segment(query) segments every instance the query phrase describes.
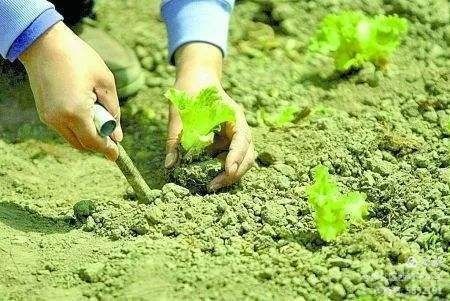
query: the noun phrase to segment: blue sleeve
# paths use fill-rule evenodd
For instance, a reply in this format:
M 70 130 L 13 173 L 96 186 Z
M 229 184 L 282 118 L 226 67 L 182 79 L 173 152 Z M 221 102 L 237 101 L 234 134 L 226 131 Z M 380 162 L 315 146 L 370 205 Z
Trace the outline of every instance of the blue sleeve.
M 171 63 L 174 63 L 173 58 L 174 52 L 181 46 L 187 43 L 196 41 L 209 43 L 218 47 L 224 55 L 226 54 L 228 35 L 228 31 L 230 15 L 234 5 L 235 0 L 166 0 L 162 2 L 161 10 L 161 14 L 166 24 L 169 44 L 169 58 Z
M 52 4 L 45 0 L 0 0 L 0 53 L 3 57 L 13 61 L 22 53 L 40 36 L 58 21 L 62 20 L 62 16 L 57 12 Z

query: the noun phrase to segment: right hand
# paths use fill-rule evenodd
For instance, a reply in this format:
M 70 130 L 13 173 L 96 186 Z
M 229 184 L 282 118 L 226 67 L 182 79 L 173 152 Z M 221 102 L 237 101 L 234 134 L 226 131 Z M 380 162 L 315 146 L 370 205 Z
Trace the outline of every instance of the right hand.
M 120 142 L 123 137 L 120 121 L 120 109 L 113 75 L 98 54 L 89 46 L 79 38 L 63 23 L 59 22 L 46 32 L 19 57 L 27 71 L 34 96 L 38 113 L 41 120 L 60 134 L 74 147 L 80 150 L 89 150 L 103 153 L 108 159 L 115 161 L 119 154 L 117 146 L 113 141 Z M 118 126 L 110 137 L 103 138 L 98 134 L 93 121 L 93 113 L 92 108 L 95 102 L 101 103 L 117 120 Z

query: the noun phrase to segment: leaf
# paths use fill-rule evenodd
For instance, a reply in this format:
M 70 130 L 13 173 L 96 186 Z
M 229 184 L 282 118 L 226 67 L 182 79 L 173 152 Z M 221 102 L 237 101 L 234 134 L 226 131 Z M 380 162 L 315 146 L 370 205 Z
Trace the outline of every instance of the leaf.
M 200 91 L 195 97 L 190 97 L 187 93 L 172 88 L 165 93 L 165 97 L 171 101 L 179 111 L 183 127 L 181 138 L 181 145 L 187 153 L 194 155 L 200 153 L 206 147 L 212 143 L 214 138 L 214 131 L 220 129 L 221 124 L 225 122 L 231 122 L 235 120 L 235 114 L 232 108 L 225 104 L 220 97 L 217 88 L 213 87 L 209 87 Z
M 284 127 L 291 124 L 296 119 L 298 114 L 300 110 L 299 107 L 298 107 L 294 105 L 290 105 L 282 108 L 276 113 L 268 115 L 266 112 L 262 111 L 262 114 L 264 122 L 265 123 L 271 126 L 279 128 Z
M 352 68 L 361 68 L 364 62 L 371 62 L 379 66 L 384 65 L 399 44 L 401 39 L 407 33 L 407 23 L 406 19 L 395 16 L 385 16 L 381 15 L 370 18 L 360 12 L 348 11 L 337 14 L 330 14 L 325 17 L 321 23 L 314 37 L 312 38 L 308 49 L 310 53 L 320 53 L 331 56 L 334 60 L 335 64 L 335 68 L 339 71 L 346 71 Z
M 328 170 L 325 166 L 320 165 L 315 168 L 315 183 L 308 188 L 308 201 L 314 212 L 314 217 L 318 231 L 324 241 L 330 241 L 335 239 L 339 235 L 346 231 L 349 222 L 356 222 L 362 220 L 367 213 L 368 206 L 365 200 L 367 196 L 363 193 L 357 192 L 351 192 L 345 195 L 341 194 L 337 185 L 329 175 Z

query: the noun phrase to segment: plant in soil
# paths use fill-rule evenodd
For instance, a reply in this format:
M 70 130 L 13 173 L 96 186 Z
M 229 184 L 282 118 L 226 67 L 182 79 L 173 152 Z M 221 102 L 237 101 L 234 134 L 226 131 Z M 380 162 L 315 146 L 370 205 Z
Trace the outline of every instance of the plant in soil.
M 314 212 L 314 217 L 317 228 L 320 235 L 325 241 L 330 241 L 335 239 L 347 229 L 349 223 L 360 222 L 367 213 L 368 207 L 366 201 L 366 194 L 352 191 L 346 194 L 341 193 L 338 186 L 329 175 L 327 167 L 320 165 L 315 168 L 314 184 L 308 188 L 308 201 Z
M 202 90 L 196 95 L 192 97 L 185 92 L 174 89 L 170 89 L 165 93 L 165 97 L 175 106 L 179 113 L 182 121 L 183 129 L 181 133 L 180 142 L 182 149 L 182 157 L 181 164 L 174 169 L 171 173 L 170 178 L 181 185 L 189 187 L 196 192 L 202 193 L 206 191 L 206 184 L 222 171 L 221 163 L 206 154 L 205 149 L 213 143 L 215 134 L 221 130 L 222 125 L 226 122 L 232 122 L 236 119 L 233 109 L 223 102 L 216 87 L 209 87 Z
M 360 69 L 364 63 L 370 62 L 380 67 L 384 67 L 407 31 L 407 23 L 406 19 L 395 16 L 388 16 L 380 15 L 373 17 L 368 17 L 360 12 L 348 11 L 337 14 L 330 14 L 325 17 L 315 35 L 311 40 L 308 50 L 312 54 L 319 53 L 330 56 L 334 59 L 335 69 L 340 72 L 344 72 L 354 69 Z
M 262 110 L 258 111 L 258 118 L 265 124 L 271 127 L 276 128 L 281 128 L 286 127 L 292 125 L 295 121 L 301 117 L 301 112 L 299 107 L 294 105 L 290 105 L 282 108 L 277 112 L 271 114 L 266 111 Z

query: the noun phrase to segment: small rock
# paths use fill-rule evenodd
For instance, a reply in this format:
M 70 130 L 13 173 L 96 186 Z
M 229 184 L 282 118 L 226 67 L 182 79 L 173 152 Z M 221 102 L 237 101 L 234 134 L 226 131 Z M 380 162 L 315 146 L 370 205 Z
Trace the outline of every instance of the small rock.
M 86 220 L 86 222 L 83 228 L 84 231 L 88 232 L 92 232 L 95 228 L 96 224 L 92 216 L 88 216 Z
M 95 209 L 95 207 L 94 203 L 90 200 L 81 200 L 75 204 L 73 208 L 74 212 L 74 214 L 77 220 L 83 220 L 85 219 L 93 213 Z
M 316 286 L 319 281 L 317 277 L 313 274 L 310 274 L 307 279 L 307 281 L 312 287 Z
M 161 210 L 157 207 L 152 207 L 145 215 L 145 217 L 150 225 L 154 225 L 160 223 L 162 220 L 164 216 L 164 214 L 162 210 Z

